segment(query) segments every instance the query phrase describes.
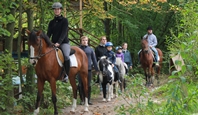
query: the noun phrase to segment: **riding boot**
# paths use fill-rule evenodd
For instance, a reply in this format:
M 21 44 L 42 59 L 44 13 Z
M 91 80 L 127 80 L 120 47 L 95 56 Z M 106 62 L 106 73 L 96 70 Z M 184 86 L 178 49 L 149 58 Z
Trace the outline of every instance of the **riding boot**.
M 84 105 L 84 97 L 83 93 L 84 95 L 83 91 L 83 87 L 79 85 L 78 86 L 80 98 L 80 102 L 81 100 L 80 105 Z
M 68 81 L 68 77 L 70 68 L 70 60 L 71 59 L 67 60 L 64 62 L 64 66 L 66 74 L 64 77 L 63 82 L 67 82 Z
M 89 86 L 88 89 L 88 103 L 89 105 L 93 105 L 90 100 L 91 98 L 91 86 Z

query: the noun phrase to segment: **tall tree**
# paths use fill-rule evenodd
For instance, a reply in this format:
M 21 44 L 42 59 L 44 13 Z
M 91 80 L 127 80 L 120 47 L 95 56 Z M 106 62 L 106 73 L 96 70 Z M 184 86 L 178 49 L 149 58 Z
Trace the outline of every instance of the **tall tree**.
M 18 59 L 18 66 L 19 70 L 18 70 L 20 78 L 21 84 L 22 86 L 24 83 L 22 76 L 21 61 L 21 39 L 22 35 L 21 37 L 22 31 L 22 7 L 23 3 L 22 5 L 22 0 L 19 0 L 19 17 L 18 28 L 19 32 L 18 30 L 19 34 L 17 44 L 18 49 L 17 47 Z
M 25 93 L 28 94 L 33 94 L 35 90 L 35 80 L 34 67 L 32 65 L 28 65 L 27 68 L 26 80 L 26 84 L 29 84 L 25 86 L 27 87 L 26 88 Z M 28 23 L 27 21 L 28 25 L 28 30 L 30 30 L 30 32 L 33 28 L 33 23 L 34 19 L 33 14 L 33 7 L 34 5 L 33 0 L 29 0 L 27 1 L 31 4 L 30 5 L 26 11 L 27 15 Z M 30 109 L 33 108 L 32 104 L 29 104 L 29 107 Z
M 13 53 L 12 52 L 13 37 L 14 33 L 15 24 L 15 20 L 14 15 L 15 17 L 16 6 L 12 3 L 14 2 L 9 3 L 11 2 L 8 2 L 9 6 L 8 9 L 9 7 L 10 12 L 7 13 L 8 17 L 6 18 L 8 18 L 8 22 L 6 26 L 6 29 L 10 32 L 10 36 L 6 37 L 5 40 L 5 50 L 7 50 L 9 54 Z M 12 86 L 13 85 L 12 82 L 12 63 L 8 63 L 7 68 L 5 70 L 6 77 L 9 77 L 10 81 L 9 79 L 7 86 L 8 85 Z M 13 102 L 14 104 L 14 100 L 10 100 L 10 101 L 7 102 L 9 103 L 5 103 L 7 107 L 6 107 L 9 111 L 9 109 L 13 109 L 14 106 Z M 13 89 L 8 89 L 6 93 L 7 93 L 8 97 L 14 97 L 14 93 Z M 11 59 L 12 57 L 12 55 L 10 55 L 10 57 Z

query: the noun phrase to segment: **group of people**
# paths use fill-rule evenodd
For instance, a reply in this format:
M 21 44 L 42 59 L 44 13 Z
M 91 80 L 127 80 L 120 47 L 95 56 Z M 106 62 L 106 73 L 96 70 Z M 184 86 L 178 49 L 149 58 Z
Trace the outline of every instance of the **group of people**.
M 129 69 L 132 69 L 132 61 L 130 53 L 127 49 L 127 43 L 123 43 L 121 48 L 121 46 L 116 47 L 116 53 L 112 52 L 113 47 L 113 43 L 111 42 L 107 42 L 106 36 L 102 36 L 100 40 L 100 44 L 96 47 L 95 51 L 90 47 L 88 45 L 88 40 L 89 40 L 87 36 L 82 36 L 81 39 L 81 45 L 78 47 L 80 48 L 85 52 L 88 58 L 88 104 L 92 104 L 90 100 L 91 96 L 91 83 L 92 77 L 91 73 L 92 65 L 94 65 L 95 71 L 99 71 L 97 64 L 97 61 L 103 56 L 107 56 L 109 60 L 112 64 L 112 66 L 118 78 L 119 82 L 121 82 L 119 78 L 119 72 L 116 66 L 115 65 L 115 61 L 116 57 L 120 57 L 124 63 L 126 63 Z M 70 50 L 70 45 L 67 32 L 68 30 L 68 22 L 67 18 L 63 17 L 61 14 L 62 8 L 62 4 L 59 2 L 55 2 L 52 6 L 52 8 L 54 12 L 54 19 L 53 19 L 49 22 L 47 34 L 49 38 L 52 37 L 52 41 L 56 47 L 58 47 L 62 50 L 64 57 L 64 67 L 66 72 L 66 76 L 64 77 L 63 81 L 67 81 L 69 73 L 70 65 L 70 60 L 69 56 Z M 148 28 L 148 34 L 144 37 L 148 36 L 149 43 L 151 48 L 155 51 L 156 51 L 155 46 L 157 45 L 157 41 L 156 37 L 152 32 L 152 28 Z M 83 92 L 82 83 L 80 77 L 78 77 L 79 83 L 79 89 L 82 105 L 83 103 L 84 96 Z

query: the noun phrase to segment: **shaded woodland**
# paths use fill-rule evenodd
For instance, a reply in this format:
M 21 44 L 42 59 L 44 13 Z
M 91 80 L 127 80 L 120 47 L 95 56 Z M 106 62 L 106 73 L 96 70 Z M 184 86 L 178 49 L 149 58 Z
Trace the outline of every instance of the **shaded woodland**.
M 142 36 L 146 34 L 146 30 L 147 26 L 152 26 L 154 33 L 158 39 L 158 43 L 157 47 L 163 51 L 165 60 L 163 72 L 167 74 L 169 70 L 168 66 L 169 60 L 169 56 L 172 52 L 177 53 L 179 52 L 184 58 L 187 65 L 192 65 L 190 66 L 193 76 L 197 76 L 197 64 L 196 66 L 197 58 L 197 51 L 195 50 L 198 46 L 196 42 L 197 28 L 197 7 L 197 1 L 191 0 L 127 0 L 123 1 L 119 0 L 82 0 L 82 10 L 80 10 L 80 0 L 59 0 L 63 5 L 63 15 L 68 18 L 69 24 L 69 29 L 68 34 L 72 45 L 79 45 L 80 40 L 80 36 L 85 35 L 91 39 L 90 46 L 95 47 L 99 44 L 99 38 L 105 35 L 109 41 L 113 42 L 114 46 L 120 45 L 124 42 L 128 42 L 128 49 L 131 53 L 134 69 L 138 62 L 137 53 L 140 49 L 140 40 Z M 23 94 L 28 96 L 36 91 L 35 86 L 34 69 L 32 65 L 28 64 L 28 55 L 27 36 L 25 33 L 26 29 L 30 30 L 34 29 L 37 30 L 41 30 L 46 33 L 49 21 L 54 17 L 52 8 L 51 7 L 54 1 L 50 0 L 1 0 L 0 13 L 0 63 L 0 81 L 6 87 L 1 87 L 1 96 L 0 111 L 5 111 L 12 110 L 14 107 L 13 103 L 15 102 L 14 95 L 14 91 L 12 85 L 12 76 L 16 75 L 20 76 L 20 80 L 23 87 Z M 26 77 L 26 83 L 24 83 L 21 66 L 24 65 L 27 70 Z M 33 104 L 27 104 L 26 107 L 30 110 L 34 108 Z M 15 55 L 15 60 L 13 57 L 13 52 Z M 26 59 L 20 58 L 22 57 L 26 57 Z M 187 59 L 192 56 L 194 58 Z M 5 102 L 9 99 L 8 103 Z M 186 70 L 184 70 L 183 75 Z

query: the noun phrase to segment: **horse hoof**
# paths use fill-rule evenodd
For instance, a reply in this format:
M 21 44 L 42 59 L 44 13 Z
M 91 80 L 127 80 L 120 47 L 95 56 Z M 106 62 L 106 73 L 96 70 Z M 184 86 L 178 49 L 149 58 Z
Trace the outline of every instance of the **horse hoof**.
M 86 112 L 88 112 L 89 111 L 87 107 L 83 110 Z
M 73 107 L 70 112 L 73 113 L 75 113 L 75 109 Z
M 104 97 L 102 101 L 105 102 L 106 102 L 106 99 Z
M 39 109 L 38 107 L 35 111 L 34 109 L 34 115 L 38 115 L 39 111 Z
M 75 111 L 70 111 L 71 114 L 75 114 Z

